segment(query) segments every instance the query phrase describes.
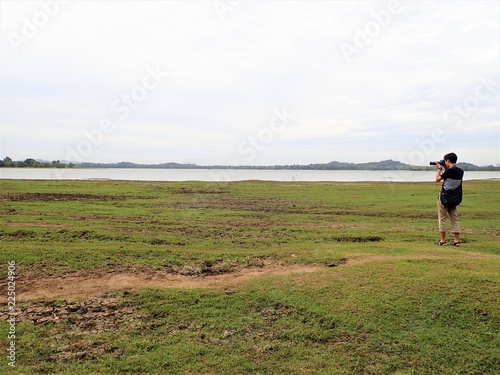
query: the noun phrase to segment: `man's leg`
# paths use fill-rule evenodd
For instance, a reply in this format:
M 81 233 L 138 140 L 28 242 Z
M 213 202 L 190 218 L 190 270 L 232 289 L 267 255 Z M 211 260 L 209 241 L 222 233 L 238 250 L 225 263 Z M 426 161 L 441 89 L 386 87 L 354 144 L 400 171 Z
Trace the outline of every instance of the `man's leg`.
M 452 226 L 453 231 L 454 235 L 454 243 L 457 243 L 456 244 L 460 242 L 460 236 L 461 230 L 458 217 L 458 212 L 456 207 L 455 207 L 451 209 L 450 208 L 448 212 Z
M 437 202 L 438 216 L 439 231 L 440 233 L 440 240 L 443 244 L 446 240 L 446 219 L 448 215 L 448 210 L 441 203 L 438 196 Z

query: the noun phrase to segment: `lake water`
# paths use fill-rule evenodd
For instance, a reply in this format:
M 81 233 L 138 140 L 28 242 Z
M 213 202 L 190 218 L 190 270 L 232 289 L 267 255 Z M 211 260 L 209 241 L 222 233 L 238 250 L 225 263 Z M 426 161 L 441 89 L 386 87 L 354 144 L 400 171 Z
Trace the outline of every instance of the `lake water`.
M 333 171 L 319 170 L 249 170 L 227 169 L 126 169 L 122 168 L 116 169 L 111 168 L 97 169 L 55 169 L 33 168 L 0 168 L 0 179 L 24 179 L 47 180 L 51 179 L 80 180 L 130 180 L 153 181 L 199 181 L 216 182 L 254 180 L 275 181 L 304 181 L 319 182 L 323 181 L 352 182 L 372 181 L 383 182 L 401 182 L 405 181 L 418 182 L 433 182 L 435 171 L 378 171 L 356 170 L 337 170 Z M 465 171 L 464 180 L 487 179 L 500 179 L 500 172 L 491 171 Z

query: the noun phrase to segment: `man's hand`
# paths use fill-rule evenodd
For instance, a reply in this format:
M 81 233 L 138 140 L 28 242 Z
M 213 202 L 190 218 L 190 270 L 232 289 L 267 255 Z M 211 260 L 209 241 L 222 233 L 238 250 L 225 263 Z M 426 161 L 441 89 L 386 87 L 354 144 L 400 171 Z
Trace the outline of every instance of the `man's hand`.
M 435 181 L 438 182 L 442 181 L 441 172 L 441 171 L 443 167 L 444 166 L 441 166 L 437 161 L 436 163 L 437 170 L 436 172 Z

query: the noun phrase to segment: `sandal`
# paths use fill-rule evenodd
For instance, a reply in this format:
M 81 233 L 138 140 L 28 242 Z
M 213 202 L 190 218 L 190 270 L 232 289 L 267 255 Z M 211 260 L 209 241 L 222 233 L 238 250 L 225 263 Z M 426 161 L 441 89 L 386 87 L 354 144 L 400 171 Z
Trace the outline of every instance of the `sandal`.
M 437 244 L 437 245 L 442 246 L 446 246 L 446 241 L 439 241 Z
M 454 240 L 452 244 L 452 245 L 458 247 L 460 246 L 460 241 L 455 242 Z

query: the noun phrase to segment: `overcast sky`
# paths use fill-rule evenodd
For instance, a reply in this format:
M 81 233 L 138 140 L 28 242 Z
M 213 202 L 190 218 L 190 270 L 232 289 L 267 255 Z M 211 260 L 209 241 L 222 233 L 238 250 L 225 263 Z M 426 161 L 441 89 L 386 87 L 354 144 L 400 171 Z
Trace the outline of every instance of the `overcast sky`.
M 481 165 L 500 163 L 500 1 L 220 1 L 34 1 L 1 1 L 0 91 L 1 125 L 0 157 L 102 162 L 160 163 L 169 161 L 200 164 L 259 165 L 324 163 L 332 161 L 363 162 L 391 159 L 422 165 L 441 158 L 446 152 L 456 152 L 461 160 Z

